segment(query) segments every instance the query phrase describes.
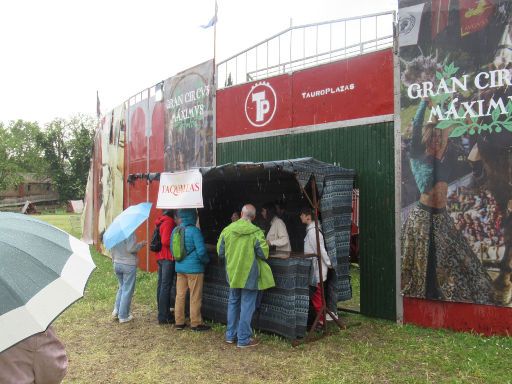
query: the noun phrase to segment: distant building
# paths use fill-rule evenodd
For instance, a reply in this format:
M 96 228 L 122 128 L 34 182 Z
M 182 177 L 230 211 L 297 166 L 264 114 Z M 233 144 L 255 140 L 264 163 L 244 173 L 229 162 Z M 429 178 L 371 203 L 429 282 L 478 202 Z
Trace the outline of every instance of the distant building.
M 0 191 L 0 209 L 10 207 L 23 206 L 27 200 L 34 204 L 39 203 L 51 203 L 59 200 L 59 195 L 49 177 L 42 176 L 38 176 L 34 174 L 25 174 L 21 183 L 11 189 Z

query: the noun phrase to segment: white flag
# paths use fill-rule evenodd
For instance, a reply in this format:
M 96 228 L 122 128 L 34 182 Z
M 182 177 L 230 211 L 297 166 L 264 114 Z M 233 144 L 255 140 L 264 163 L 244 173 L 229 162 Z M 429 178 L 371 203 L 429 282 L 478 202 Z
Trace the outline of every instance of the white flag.
M 214 15 L 206 25 L 201 25 L 200 27 L 205 29 L 209 28 L 213 26 L 217 23 L 217 14 L 218 10 L 217 1 L 215 1 L 215 13 Z
M 399 9 L 399 19 L 398 23 L 399 35 L 399 45 L 402 46 L 415 45 L 418 43 L 418 39 L 420 30 L 420 26 L 423 9 L 425 4 L 423 3 L 418 5 L 402 8 Z

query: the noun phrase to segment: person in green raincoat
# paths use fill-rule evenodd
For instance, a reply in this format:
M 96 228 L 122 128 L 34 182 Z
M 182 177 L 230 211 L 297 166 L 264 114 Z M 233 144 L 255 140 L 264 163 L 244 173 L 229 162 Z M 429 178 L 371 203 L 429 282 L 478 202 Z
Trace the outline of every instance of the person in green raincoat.
M 259 289 L 263 290 L 276 286 L 270 267 L 266 262 L 269 254 L 269 248 L 262 230 L 251 222 L 256 218 L 256 210 L 253 205 L 247 204 L 242 209 L 241 218 L 223 229 L 217 243 L 217 250 L 219 257 L 226 259 L 226 265 L 227 279 L 230 286 L 228 304 L 226 342 L 231 344 L 236 342 L 238 347 L 242 348 L 251 347 L 257 345 L 258 341 L 252 337 L 251 321 L 254 312 Z

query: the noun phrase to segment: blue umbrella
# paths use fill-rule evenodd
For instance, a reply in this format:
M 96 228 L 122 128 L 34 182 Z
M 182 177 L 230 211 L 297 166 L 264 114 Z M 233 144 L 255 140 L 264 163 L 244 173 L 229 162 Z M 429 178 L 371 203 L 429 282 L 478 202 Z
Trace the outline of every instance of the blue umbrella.
M 129 207 L 117 216 L 105 232 L 103 236 L 103 242 L 106 248 L 107 249 L 111 249 L 117 244 L 126 239 L 148 218 L 153 203 L 145 202 L 147 203 L 142 203 Z

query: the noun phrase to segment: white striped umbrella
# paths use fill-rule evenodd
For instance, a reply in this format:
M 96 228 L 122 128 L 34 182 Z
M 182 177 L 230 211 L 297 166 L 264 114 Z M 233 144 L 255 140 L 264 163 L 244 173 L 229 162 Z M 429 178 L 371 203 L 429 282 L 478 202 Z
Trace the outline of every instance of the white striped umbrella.
M 52 321 L 72 304 L 83 296 L 86 284 L 95 266 L 90 253 L 88 245 L 58 228 L 29 216 L 12 213 L 0 212 L 0 352 L 36 333 L 45 331 Z

